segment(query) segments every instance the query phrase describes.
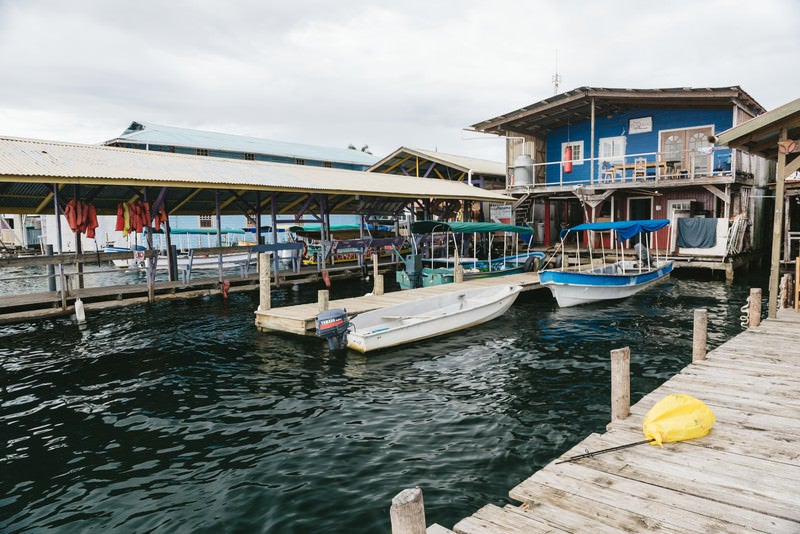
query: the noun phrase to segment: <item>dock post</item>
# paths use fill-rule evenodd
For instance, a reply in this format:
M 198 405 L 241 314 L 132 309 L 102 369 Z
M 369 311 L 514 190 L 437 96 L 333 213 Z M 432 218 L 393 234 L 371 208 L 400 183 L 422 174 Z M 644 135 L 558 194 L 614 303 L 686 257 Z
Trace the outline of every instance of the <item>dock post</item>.
M 463 282 L 464 268 L 460 265 L 455 265 L 454 270 L 454 283 L 459 283 Z
M 694 315 L 693 338 L 693 344 L 692 361 L 695 362 L 705 360 L 707 349 L 707 325 L 708 315 L 706 309 L 694 309 Z
M 49 262 L 47 265 L 48 285 L 49 292 L 55 292 L 56 290 L 55 269 L 55 265 Z M 54 249 L 52 244 L 46 244 L 46 256 L 54 256 Z
M 761 315 L 761 310 L 762 288 L 751 288 L 750 293 L 748 314 L 749 318 L 748 327 L 756 327 L 760 325 Z
M 271 296 L 270 273 L 270 254 L 263 252 L 258 254 L 259 276 L 260 299 L 258 311 L 267 312 L 271 307 Z
M 380 296 L 384 294 L 384 280 L 383 275 L 375 275 L 374 280 L 373 295 Z
M 630 414 L 630 347 L 624 347 L 624 348 L 612 350 L 611 353 L 611 420 L 613 421 L 625 419 Z
M 421 489 L 417 487 L 403 490 L 392 499 L 392 504 L 390 509 L 391 525 L 391 530 L 392 534 L 425 534 L 426 528 L 423 498 Z
M 378 253 L 373 253 L 371 256 L 373 267 L 373 277 L 377 277 L 379 273 Z
M 320 313 L 329 310 L 329 290 L 318 290 L 318 307 Z

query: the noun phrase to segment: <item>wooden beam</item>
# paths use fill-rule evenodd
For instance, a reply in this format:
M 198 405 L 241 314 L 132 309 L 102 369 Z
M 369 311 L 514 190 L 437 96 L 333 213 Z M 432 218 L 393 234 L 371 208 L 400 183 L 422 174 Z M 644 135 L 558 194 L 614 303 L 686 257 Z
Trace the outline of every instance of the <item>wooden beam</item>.
M 720 190 L 716 186 L 712 185 L 703 185 L 704 190 L 705 189 L 726 203 L 730 203 L 730 196 L 726 193 Z
M 768 317 L 773 319 L 777 317 L 777 303 L 779 286 L 780 264 L 780 253 L 783 229 L 784 191 L 786 172 L 786 154 L 778 151 L 776 179 L 775 210 L 773 225 L 768 302 Z M 783 141 L 787 139 L 788 135 L 788 131 L 785 127 L 781 129 L 778 141 Z

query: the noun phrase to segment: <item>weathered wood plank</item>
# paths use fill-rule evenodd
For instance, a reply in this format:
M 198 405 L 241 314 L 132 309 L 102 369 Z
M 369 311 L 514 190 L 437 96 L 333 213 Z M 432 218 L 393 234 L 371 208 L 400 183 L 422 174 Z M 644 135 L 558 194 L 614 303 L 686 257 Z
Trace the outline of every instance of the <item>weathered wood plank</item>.
M 555 528 L 533 517 L 527 517 L 506 508 L 501 508 L 495 505 L 489 504 L 478 510 L 473 516 L 463 519 L 452 528 L 459 534 L 483 534 L 497 532 L 512 534 L 529 534 L 563 532 L 571 531 Z
M 707 437 L 656 447 L 647 444 L 562 464 L 551 463 L 508 492 L 511 497 L 524 503 L 521 507 L 484 508 L 482 514 L 461 521 L 474 527 L 470 532 L 520 532 L 520 524 L 512 515 L 533 516 L 540 522 L 571 532 L 597 532 L 609 527 L 617 531 L 692 532 L 800 532 L 800 446 L 800 315 L 782 311 L 778 320 L 770 319 L 712 350 L 705 361 L 692 364 L 632 406 L 629 418 L 611 423 L 604 435 L 593 434 L 564 454 L 562 458 L 642 440 L 642 421 L 649 408 L 670 393 L 686 393 L 704 401 L 715 413 L 716 423 Z
M 511 490 L 509 494 L 511 498 L 523 502 L 536 498 L 539 485 L 555 487 L 608 504 L 618 506 L 661 522 L 680 526 L 685 532 L 730 532 L 734 533 L 751 531 L 772 532 L 790 532 L 798 525 L 794 522 L 776 518 L 759 512 L 746 510 L 721 502 L 700 498 L 658 486 L 645 484 L 611 473 L 600 472 L 577 463 L 559 464 L 558 469 L 550 468 L 541 470 Z

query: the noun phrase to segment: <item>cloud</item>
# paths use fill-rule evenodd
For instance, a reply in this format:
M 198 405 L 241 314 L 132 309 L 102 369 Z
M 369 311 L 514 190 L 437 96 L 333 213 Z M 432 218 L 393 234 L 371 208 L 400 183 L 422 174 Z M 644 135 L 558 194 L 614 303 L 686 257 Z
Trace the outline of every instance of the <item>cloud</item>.
M 791 0 L 765 0 L 755 8 L 742 0 L 643 4 L 632 0 L 565 3 L 467 0 L 443 4 L 412 0 L 400 4 L 362 1 L 337 2 L 301 0 L 290 3 L 248 1 L 193 1 L 114 3 L 86 0 L 77 4 L 55 0 L 0 1 L 0 68 L 5 75 L 0 88 L 0 134 L 96 143 L 117 136 L 132 119 L 327 146 L 368 145 L 380 156 L 404 145 L 501 160 L 504 154 L 501 141 L 462 131 L 470 125 L 553 95 L 553 76 L 558 68 L 562 91 L 585 85 L 604 87 L 700 87 L 740 85 L 768 109 L 795 99 L 798 76 L 791 67 L 796 44 L 792 24 L 800 14 L 800 5 Z

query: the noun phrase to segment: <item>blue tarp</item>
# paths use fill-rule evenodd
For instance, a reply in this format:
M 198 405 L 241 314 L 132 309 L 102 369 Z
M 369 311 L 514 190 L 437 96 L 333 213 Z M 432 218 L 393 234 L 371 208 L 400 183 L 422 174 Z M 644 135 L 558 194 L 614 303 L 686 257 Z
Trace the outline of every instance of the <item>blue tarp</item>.
M 717 219 L 711 218 L 678 218 L 678 225 L 677 246 L 688 248 L 710 248 L 716 246 L 716 237 Z
M 618 240 L 623 241 L 631 238 L 643 232 L 647 233 L 656 231 L 669 225 L 670 221 L 667 219 L 658 219 L 656 220 L 638 220 L 624 221 L 585 223 L 568 229 L 562 232 L 562 237 L 567 233 L 581 231 L 608 231 L 613 230 L 617 232 Z

